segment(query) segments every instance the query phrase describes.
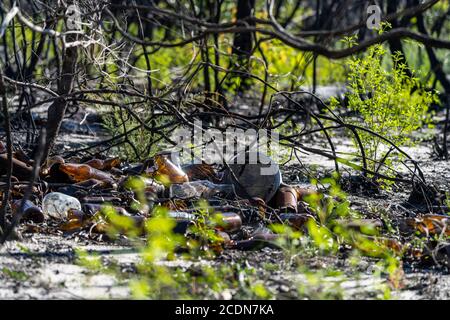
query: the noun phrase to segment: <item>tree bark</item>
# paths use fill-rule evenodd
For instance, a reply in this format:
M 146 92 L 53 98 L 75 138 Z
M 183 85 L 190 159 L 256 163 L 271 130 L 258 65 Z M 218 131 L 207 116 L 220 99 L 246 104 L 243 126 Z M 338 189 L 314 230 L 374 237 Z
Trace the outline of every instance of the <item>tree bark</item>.
M 0 95 L 2 107 L 3 114 L 5 123 L 5 128 L 7 144 L 7 153 L 5 161 L 1 167 L 6 168 L 6 188 L 4 192 L 1 206 L 0 211 L 0 233 L 2 233 L 5 228 L 6 224 L 6 212 L 9 199 L 10 195 L 11 185 L 11 180 L 13 164 L 13 157 L 11 127 L 9 114 L 7 97 L 6 93 L 6 89 L 4 85 L 2 66 L 0 66 Z
M 68 104 L 68 102 L 64 96 L 72 92 L 75 77 L 78 54 L 76 45 L 64 48 L 63 55 L 63 61 L 59 79 L 57 92 L 61 97 L 55 100 L 50 106 L 48 110 L 48 114 L 46 126 L 46 130 L 47 136 L 42 158 L 41 159 L 41 163 L 45 163 L 55 144 Z M 69 43 L 76 40 L 76 34 L 69 34 L 66 39 Z M 38 152 L 35 148 L 34 153 Z
M 447 137 L 448 129 L 450 118 L 450 100 L 449 102 L 450 94 L 450 82 L 447 78 L 447 76 L 444 71 L 442 63 L 439 60 L 433 48 L 429 45 L 425 45 L 426 50 L 430 61 L 430 65 L 437 79 L 441 84 L 444 89 L 446 95 L 445 99 L 446 107 L 446 114 L 444 127 L 443 134 L 442 155 L 447 161 L 449 158 L 449 154 L 447 144 Z M 425 25 L 424 19 L 422 13 L 417 16 L 417 25 L 419 32 L 420 32 L 428 36 L 428 32 Z
M 400 53 L 399 59 L 399 63 L 403 63 L 406 67 L 405 71 L 409 78 L 413 76 L 409 68 L 403 48 L 401 41 L 401 39 L 397 38 L 388 41 L 389 46 L 390 50 L 393 55 L 397 52 Z M 397 1 L 387 0 L 387 15 L 396 13 L 398 6 L 398 5 Z M 396 19 L 395 19 L 391 21 L 392 27 L 394 29 L 399 27 L 400 26 Z
M 235 34 L 234 40 L 233 42 L 232 53 L 237 55 L 244 59 L 248 59 L 252 51 L 253 45 L 253 41 L 251 32 L 241 32 Z M 236 19 L 239 21 L 248 18 L 252 16 L 252 12 L 255 7 L 255 0 L 238 0 L 237 6 L 237 10 Z M 248 25 L 254 25 L 253 24 Z
M 247 31 L 236 33 L 234 37 L 232 49 L 232 53 L 237 56 L 237 60 L 232 60 L 234 64 L 230 69 L 237 69 L 242 71 L 246 71 L 248 66 L 249 60 L 251 56 L 253 49 L 253 39 L 252 32 Z M 255 0 L 238 0 L 237 5 L 236 21 L 245 19 L 251 17 L 253 13 L 255 6 Z M 243 74 L 238 76 L 241 80 L 239 88 L 237 88 L 237 92 L 242 92 L 246 90 L 249 86 L 249 78 Z M 249 26 L 254 26 L 254 23 L 248 22 Z M 232 79 L 235 76 L 231 76 Z

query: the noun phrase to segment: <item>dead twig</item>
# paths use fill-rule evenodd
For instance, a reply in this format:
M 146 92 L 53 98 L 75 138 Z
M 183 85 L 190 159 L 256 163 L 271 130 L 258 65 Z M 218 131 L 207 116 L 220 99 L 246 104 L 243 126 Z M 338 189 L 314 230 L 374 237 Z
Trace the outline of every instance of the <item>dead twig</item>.
M 13 155 L 12 144 L 11 127 L 10 118 L 8 108 L 8 104 L 5 85 L 4 84 L 2 66 L 0 66 L 0 94 L 5 125 L 6 138 L 7 146 L 7 159 L 8 163 L 7 168 L 6 183 L 6 187 L 4 192 L 3 197 L 2 205 L 0 209 L 0 234 L 2 234 L 6 226 L 6 213 L 9 199 L 10 195 L 11 186 L 11 182 L 13 163 Z
M 18 211 L 13 215 L 11 223 L 7 226 L 4 232 L 0 238 L 0 245 L 3 245 L 13 232 L 15 228 L 19 223 L 21 218 L 22 218 L 24 206 L 26 202 L 29 198 L 31 196 L 34 184 L 39 175 L 41 160 L 43 156 L 44 147 L 46 139 L 46 135 L 45 128 L 43 128 L 40 135 L 40 139 L 38 148 L 38 152 L 35 154 L 34 163 L 32 174 L 26 190 L 20 204 Z

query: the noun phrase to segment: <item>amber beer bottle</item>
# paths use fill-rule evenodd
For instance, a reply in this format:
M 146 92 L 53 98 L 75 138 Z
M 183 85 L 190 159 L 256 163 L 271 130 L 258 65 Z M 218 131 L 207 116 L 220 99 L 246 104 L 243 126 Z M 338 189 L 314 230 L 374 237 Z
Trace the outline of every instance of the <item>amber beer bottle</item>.
M 284 186 L 279 188 L 279 189 L 275 195 L 275 203 L 277 208 L 284 212 L 297 213 L 297 204 L 298 200 L 296 191 L 293 187 L 289 186 Z
M 65 160 L 60 156 L 54 156 L 49 158 L 48 158 L 45 164 L 41 167 L 40 174 L 43 176 L 50 174 L 50 170 L 54 164 L 64 164 L 65 162 Z
M 180 168 L 169 160 L 165 154 L 159 154 L 154 157 L 156 168 L 155 176 L 162 175 L 166 176 L 170 182 L 175 184 L 188 182 L 189 180 L 187 174 Z
M 235 232 L 241 229 L 242 225 L 242 220 L 239 214 L 228 212 L 224 212 L 226 213 L 219 213 L 213 216 L 215 222 L 216 220 L 217 224 L 215 228 L 220 231 L 231 232 Z
M 83 227 L 87 222 L 89 218 L 83 211 L 76 209 L 69 209 L 68 212 L 67 218 L 67 222 L 63 223 L 60 227 L 61 230 L 66 232 L 71 231 L 73 231 Z
M 132 222 L 132 226 L 122 226 L 114 225 L 116 231 L 122 234 L 126 234 L 131 231 L 136 232 L 138 236 L 143 236 L 146 232 L 145 225 L 147 218 L 140 216 L 126 216 Z M 113 226 L 110 221 L 102 221 L 96 223 L 93 228 L 93 232 L 102 234 L 106 234 Z
M 94 168 L 89 165 L 85 164 L 75 164 L 68 163 L 60 165 L 60 170 L 68 175 L 75 182 L 80 182 L 91 179 L 95 179 L 106 182 L 113 183 L 113 179 L 111 175 L 107 173 Z
M 300 201 L 305 201 L 305 197 L 310 196 L 308 195 L 318 194 L 318 191 L 311 188 L 308 188 L 299 186 L 295 186 L 293 187 L 295 190 L 297 195 L 297 199 Z
M 416 231 L 422 233 L 422 234 L 435 235 L 445 234 L 446 236 L 450 236 L 450 216 L 444 215 L 431 214 L 427 214 L 420 217 L 412 218 L 406 218 L 400 221 L 400 230 L 409 232 Z

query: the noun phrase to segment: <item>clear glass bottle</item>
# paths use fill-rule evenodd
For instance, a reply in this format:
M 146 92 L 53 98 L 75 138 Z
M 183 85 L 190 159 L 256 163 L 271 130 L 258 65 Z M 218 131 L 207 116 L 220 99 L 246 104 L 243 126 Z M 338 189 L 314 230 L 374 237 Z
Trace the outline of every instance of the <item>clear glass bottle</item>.
M 210 181 L 206 180 L 200 180 L 198 181 L 194 181 L 181 184 L 174 184 L 170 186 L 168 196 L 171 198 L 186 199 L 199 198 L 203 198 L 208 199 L 214 196 L 222 197 L 227 198 L 231 197 L 235 195 L 234 186 L 230 184 L 216 184 Z

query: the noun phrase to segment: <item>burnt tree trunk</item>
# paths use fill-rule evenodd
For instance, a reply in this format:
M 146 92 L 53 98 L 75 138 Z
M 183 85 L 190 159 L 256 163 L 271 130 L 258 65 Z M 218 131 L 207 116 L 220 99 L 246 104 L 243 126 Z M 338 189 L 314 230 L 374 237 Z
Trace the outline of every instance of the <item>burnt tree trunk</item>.
M 11 190 L 11 181 L 13 162 L 13 152 L 12 145 L 11 128 L 6 91 L 6 89 L 4 84 L 2 66 L 0 66 L 0 96 L 2 108 L 3 115 L 5 124 L 4 127 L 6 133 L 7 147 L 7 158 L 6 165 L 2 166 L 6 169 L 6 188 L 3 193 L 3 197 L 0 210 L 0 234 L 2 234 L 6 226 L 6 219 L 5 217 Z
M 241 33 L 236 33 L 234 39 L 233 44 L 232 53 L 237 55 L 242 58 L 248 59 L 252 51 L 253 45 L 252 35 L 251 32 L 239 32 Z M 246 19 L 251 17 L 255 6 L 255 0 L 238 0 L 237 7 L 237 12 L 236 17 L 237 21 Z M 249 25 L 254 25 L 254 23 L 249 23 Z
M 54 146 L 68 105 L 67 95 L 72 92 L 75 77 L 78 54 L 76 46 L 64 47 L 63 56 L 63 60 L 57 86 L 57 93 L 61 96 L 51 104 L 48 110 L 48 114 L 46 126 L 47 137 L 41 160 L 44 164 Z M 66 44 L 76 40 L 76 34 L 69 34 L 66 39 Z M 34 153 L 38 152 L 34 149 Z
M 246 71 L 248 66 L 249 60 L 252 53 L 253 47 L 253 36 L 251 32 L 240 32 L 235 34 L 232 49 L 232 53 L 238 57 L 234 61 L 235 65 L 230 69 L 242 71 Z M 255 0 L 238 0 L 237 7 L 236 20 L 241 21 L 250 18 L 253 14 L 255 6 Z M 240 75 L 241 80 L 241 84 L 237 91 L 242 91 L 246 89 L 248 85 L 248 78 L 244 75 Z M 249 25 L 254 25 L 254 23 L 249 21 L 245 21 Z
M 435 74 L 436 78 L 441 84 L 444 89 L 445 93 L 446 112 L 444 128 L 443 133 L 442 154 L 440 156 L 447 160 L 449 159 L 449 155 L 447 143 L 447 136 L 450 118 L 450 82 L 447 78 L 447 76 L 443 68 L 443 64 L 438 58 L 432 46 L 426 45 L 425 46 L 432 70 Z M 417 26 L 419 31 L 423 34 L 428 35 L 429 33 L 425 25 L 425 23 L 422 13 L 417 16 Z M 415 2 L 418 3 L 418 1 Z
M 405 71 L 408 76 L 411 77 L 413 76 L 408 66 L 402 43 L 400 39 L 392 39 L 388 41 L 389 47 L 392 54 L 398 53 L 400 54 L 399 59 L 399 63 L 404 64 L 406 67 Z M 387 0 L 387 15 L 396 13 L 398 8 L 398 4 L 397 1 Z M 393 19 L 391 23 L 393 29 L 400 27 L 402 26 L 398 23 L 397 19 Z

